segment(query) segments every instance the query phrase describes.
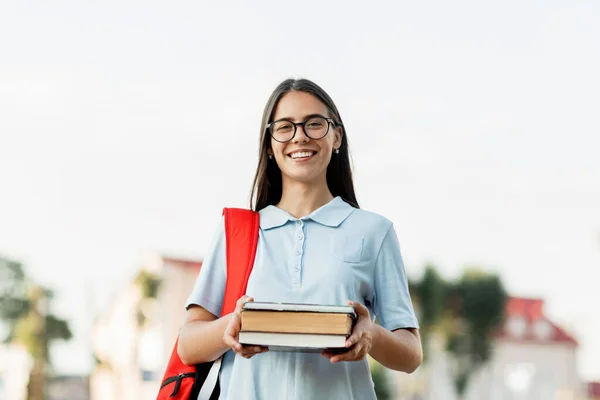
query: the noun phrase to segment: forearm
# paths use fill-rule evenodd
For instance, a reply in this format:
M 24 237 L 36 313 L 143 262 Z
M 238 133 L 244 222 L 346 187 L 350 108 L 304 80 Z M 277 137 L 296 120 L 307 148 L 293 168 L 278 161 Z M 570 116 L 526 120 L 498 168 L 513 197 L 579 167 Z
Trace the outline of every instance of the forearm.
M 391 369 L 410 373 L 414 372 L 422 362 L 422 351 L 420 339 L 416 330 L 412 332 L 406 329 L 399 329 L 393 332 L 384 328 L 379 325 L 375 325 L 375 332 L 373 339 L 372 347 L 369 353 L 374 359 L 384 366 Z
M 179 335 L 178 350 L 179 357 L 185 364 L 190 365 L 206 362 L 213 361 L 226 352 L 229 348 L 223 341 L 224 332 L 232 315 L 228 315 L 212 321 L 195 321 L 187 322 L 182 328 Z

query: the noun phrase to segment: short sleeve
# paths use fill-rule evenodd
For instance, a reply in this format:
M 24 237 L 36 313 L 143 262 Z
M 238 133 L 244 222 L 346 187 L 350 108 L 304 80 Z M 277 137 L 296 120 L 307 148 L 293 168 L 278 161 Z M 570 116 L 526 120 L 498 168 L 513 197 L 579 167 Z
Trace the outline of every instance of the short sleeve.
M 202 266 L 194 287 L 186 303 L 186 309 L 193 304 L 201 306 L 217 317 L 220 317 L 225 289 L 226 283 L 226 247 L 224 229 L 224 220 L 222 219 L 215 233 L 206 256 L 203 261 Z
M 401 328 L 418 328 L 418 322 L 414 310 L 408 287 L 408 283 L 397 237 L 394 227 L 391 225 L 384 238 L 379 251 L 376 261 L 374 273 L 374 284 L 375 288 L 373 309 L 380 325 L 389 330 L 393 330 Z

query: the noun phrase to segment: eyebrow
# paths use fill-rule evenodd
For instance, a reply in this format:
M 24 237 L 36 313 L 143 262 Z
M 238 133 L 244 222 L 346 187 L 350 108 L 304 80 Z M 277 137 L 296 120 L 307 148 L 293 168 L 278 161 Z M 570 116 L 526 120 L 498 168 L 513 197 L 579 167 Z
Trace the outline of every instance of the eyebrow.
M 306 121 L 306 120 L 314 117 L 331 118 L 318 113 L 312 113 L 314 114 L 310 114 L 303 117 L 302 121 Z M 279 118 L 276 120 L 275 121 L 285 120 L 294 121 L 294 118 L 290 117 L 281 117 L 283 118 Z

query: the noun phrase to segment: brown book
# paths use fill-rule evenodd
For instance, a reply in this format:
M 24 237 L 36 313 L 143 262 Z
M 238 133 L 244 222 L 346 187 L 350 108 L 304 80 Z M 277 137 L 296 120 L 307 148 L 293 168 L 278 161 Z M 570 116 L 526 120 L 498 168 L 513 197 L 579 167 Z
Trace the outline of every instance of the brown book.
M 240 343 L 268 346 L 271 350 L 280 351 L 320 351 L 324 349 L 343 348 L 346 339 L 351 333 L 356 317 L 354 309 L 348 306 L 338 306 L 303 304 L 267 303 L 247 302 L 241 312 L 241 328 L 239 336 Z
M 327 334 L 333 335 L 338 334 L 348 335 L 352 332 L 353 318 L 350 314 L 334 313 L 302 312 L 286 311 L 262 311 L 244 310 L 241 314 L 241 330 L 255 332 L 292 333 Z

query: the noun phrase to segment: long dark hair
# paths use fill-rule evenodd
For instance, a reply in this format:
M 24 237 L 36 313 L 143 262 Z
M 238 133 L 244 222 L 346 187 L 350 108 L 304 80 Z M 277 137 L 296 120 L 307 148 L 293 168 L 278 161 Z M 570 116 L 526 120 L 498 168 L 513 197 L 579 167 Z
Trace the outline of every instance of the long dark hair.
M 259 158 L 250 199 L 252 209 L 258 211 L 269 205 L 275 205 L 280 201 L 282 194 L 282 180 L 281 171 L 273 159 L 270 163 L 267 156 L 271 138 L 265 126 L 272 121 L 273 113 L 279 101 L 284 94 L 293 91 L 299 91 L 309 93 L 318 98 L 328 109 L 330 115 L 343 129 L 342 141 L 338 154 L 332 154 L 332 158 L 328 166 L 326 176 L 328 188 L 334 197 L 339 195 L 345 202 L 359 209 L 355 194 L 350 163 L 347 134 L 340 115 L 333 101 L 325 91 L 312 81 L 305 79 L 287 79 L 278 85 L 269 98 L 265 107 L 262 119 L 260 134 Z

